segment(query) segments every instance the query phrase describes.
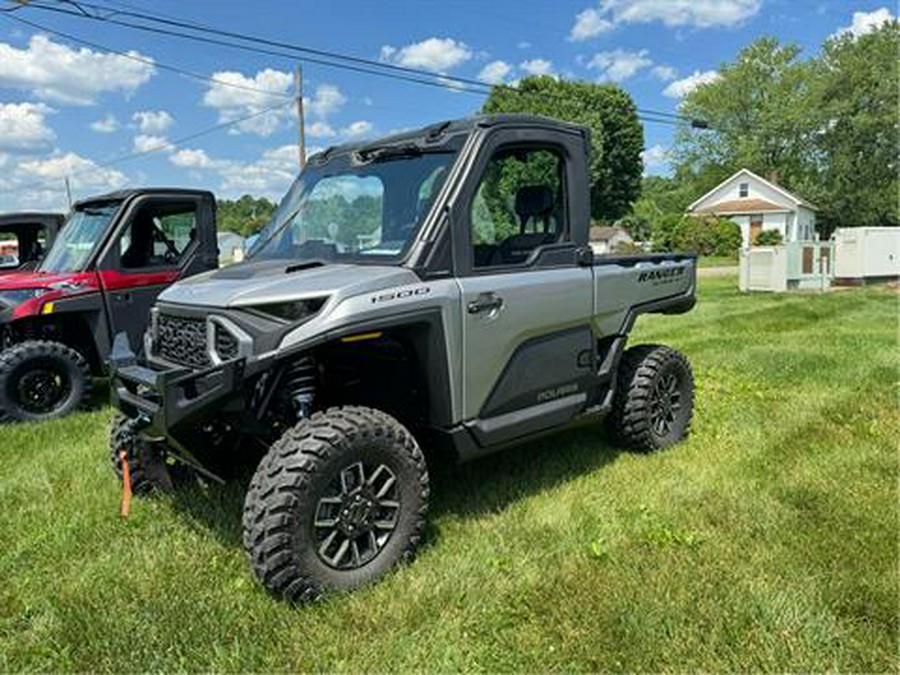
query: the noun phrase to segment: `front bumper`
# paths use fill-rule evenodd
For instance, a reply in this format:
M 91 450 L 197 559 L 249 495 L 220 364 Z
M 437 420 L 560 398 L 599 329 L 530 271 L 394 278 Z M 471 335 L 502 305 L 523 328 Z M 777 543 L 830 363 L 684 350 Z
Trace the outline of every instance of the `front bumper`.
M 110 360 L 112 402 L 130 418 L 142 420 L 146 435 L 166 438 L 178 446 L 178 432 L 216 414 L 225 400 L 240 392 L 245 368 L 245 357 L 238 358 L 198 371 L 180 367 L 167 368 L 138 364 L 126 341 L 123 345 L 124 335 L 119 335 Z

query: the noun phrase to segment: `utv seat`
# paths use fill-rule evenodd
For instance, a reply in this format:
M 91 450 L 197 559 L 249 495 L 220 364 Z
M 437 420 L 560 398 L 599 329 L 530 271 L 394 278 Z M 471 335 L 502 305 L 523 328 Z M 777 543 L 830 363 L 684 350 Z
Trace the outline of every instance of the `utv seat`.
M 520 233 L 507 238 L 497 247 L 490 264 L 495 266 L 518 264 L 525 262 L 534 250 L 540 246 L 555 242 L 558 237 L 553 216 L 556 205 L 553 193 L 546 185 L 528 185 L 519 189 L 516 194 L 514 208 L 519 221 Z M 525 231 L 530 223 L 535 231 L 529 232 Z M 537 231 L 540 222 L 544 231 Z

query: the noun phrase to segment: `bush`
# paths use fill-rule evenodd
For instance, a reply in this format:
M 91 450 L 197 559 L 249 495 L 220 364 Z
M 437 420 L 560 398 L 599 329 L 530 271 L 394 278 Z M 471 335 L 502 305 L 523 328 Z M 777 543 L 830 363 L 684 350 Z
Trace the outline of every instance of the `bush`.
M 773 246 L 783 243 L 783 238 L 781 232 L 777 230 L 762 230 L 757 236 L 755 241 L 750 243 L 759 246 Z
M 699 217 L 686 217 L 679 214 L 666 214 L 659 218 L 653 225 L 653 250 L 658 251 L 686 251 L 705 256 L 735 256 L 742 243 L 740 227 L 732 221 L 715 218 Z
M 634 241 L 644 241 L 650 238 L 651 234 L 651 223 L 649 219 L 635 213 L 633 213 L 620 218 L 615 225 L 625 230 Z

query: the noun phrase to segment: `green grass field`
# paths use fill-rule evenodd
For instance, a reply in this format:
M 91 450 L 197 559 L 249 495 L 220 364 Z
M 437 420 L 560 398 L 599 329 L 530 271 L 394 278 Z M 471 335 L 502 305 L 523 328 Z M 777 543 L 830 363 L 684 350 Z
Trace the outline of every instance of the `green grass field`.
M 112 413 L 106 408 L 55 423 L 0 429 L 0 671 L 163 671 L 623 670 L 898 671 L 898 360 L 898 295 L 876 287 L 824 295 L 740 296 L 733 278 L 702 280 L 699 306 L 686 316 L 642 318 L 634 341 L 662 341 L 683 350 L 692 359 L 699 388 L 692 438 L 681 446 L 652 456 L 619 453 L 606 443 L 600 427 L 572 430 L 461 468 L 436 472 L 430 530 L 418 561 L 375 586 L 308 607 L 291 607 L 268 598 L 252 579 L 239 544 L 242 485 L 136 501 L 128 521 L 118 519 L 119 488 L 106 461 L 106 428 Z

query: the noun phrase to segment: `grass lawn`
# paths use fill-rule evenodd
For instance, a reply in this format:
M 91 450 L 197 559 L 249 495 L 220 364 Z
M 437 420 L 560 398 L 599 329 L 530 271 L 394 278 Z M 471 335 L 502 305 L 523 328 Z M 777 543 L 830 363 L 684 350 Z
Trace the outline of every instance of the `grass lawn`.
M 698 259 L 698 268 L 723 267 L 738 267 L 739 262 L 737 257 L 727 256 L 700 256 Z
M 734 278 L 702 279 L 699 307 L 686 316 L 641 318 L 634 341 L 665 341 L 690 355 L 698 383 L 697 407 L 691 440 L 666 452 L 647 456 L 615 452 L 597 427 L 576 429 L 434 477 L 433 508 L 427 542 L 417 562 L 370 588 L 304 608 L 274 602 L 254 583 L 239 546 L 242 486 L 182 492 L 172 497 L 137 500 L 129 520 L 118 519 L 119 488 L 106 461 L 106 428 L 112 413 L 106 408 L 55 423 L 2 428 L 0 441 L 0 671 L 163 671 L 628 670 L 898 671 L 898 593 L 898 296 L 874 287 L 822 295 L 740 296 Z

